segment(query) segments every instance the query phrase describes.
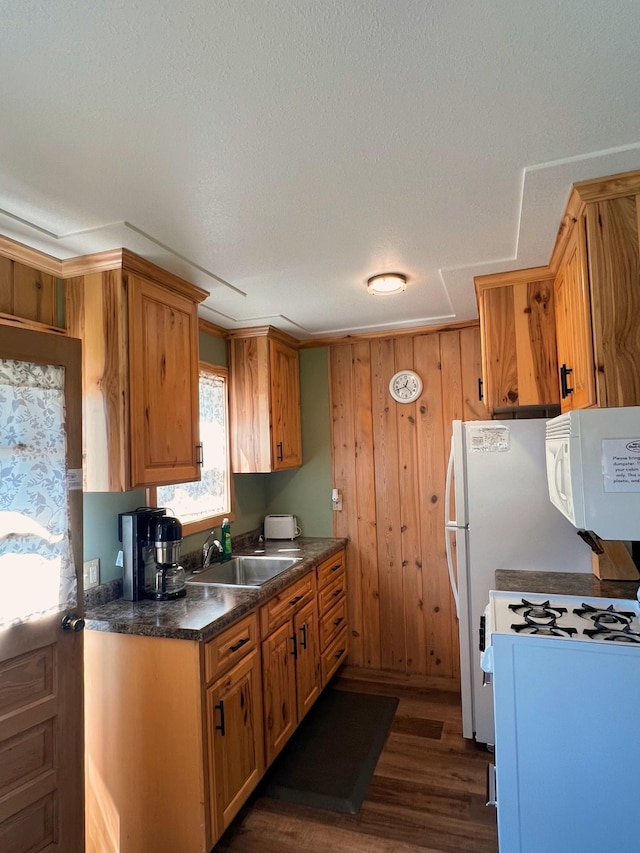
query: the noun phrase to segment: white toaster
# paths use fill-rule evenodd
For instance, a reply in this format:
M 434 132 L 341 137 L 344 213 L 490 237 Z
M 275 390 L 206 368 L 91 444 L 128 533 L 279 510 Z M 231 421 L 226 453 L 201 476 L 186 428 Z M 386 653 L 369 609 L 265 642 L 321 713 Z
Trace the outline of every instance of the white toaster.
M 301 531 L 297 524 L 297 518 L 293 515 L 288 514 L 272 515 L 267 515 L 264 520 L 264 539 L 293 539 L 300 535 Z

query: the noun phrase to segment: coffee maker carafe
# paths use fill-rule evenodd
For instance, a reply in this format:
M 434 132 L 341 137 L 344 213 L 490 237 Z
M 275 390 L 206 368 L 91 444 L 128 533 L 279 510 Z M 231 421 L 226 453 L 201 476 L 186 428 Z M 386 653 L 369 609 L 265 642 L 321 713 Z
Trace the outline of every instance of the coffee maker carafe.
M 155 569 L 152 586 L 144 591 L 146 595 L 157 600 L 167 600 L 186 596 L 185 574 L 184 570 L 178 563 L 182 538 L 182 524 L 174 517 L 159 518 L 155 523 L 155 536 L 154 540 L 155 560 Z

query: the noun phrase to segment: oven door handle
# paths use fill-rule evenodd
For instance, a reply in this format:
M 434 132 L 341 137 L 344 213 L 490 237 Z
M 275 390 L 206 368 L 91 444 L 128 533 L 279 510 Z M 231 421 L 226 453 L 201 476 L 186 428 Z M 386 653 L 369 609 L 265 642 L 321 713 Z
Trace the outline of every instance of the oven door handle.
M 496 768 L 495 764 L 490 762 L 487 766 L 487 797 L 486 806 L 498 806 L 497 795 L 497 781 Z

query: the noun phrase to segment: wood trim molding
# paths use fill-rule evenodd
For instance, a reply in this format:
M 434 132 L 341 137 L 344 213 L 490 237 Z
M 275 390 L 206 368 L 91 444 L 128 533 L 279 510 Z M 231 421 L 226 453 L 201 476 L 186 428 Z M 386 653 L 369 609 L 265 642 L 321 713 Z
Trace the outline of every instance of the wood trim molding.
M 50 255 L 44 253 L 4 236 L 0 235 L 0 255 L 28 266 L 57 277 L 62 277 L 62 261 Z
M 610 176 L 578 182 L 573 185 L 574 189 L 584 202 L 601 201 L 629 195 L 634 195 L 640 193 L 640 170 Z
M 36 331 L 54 334 L 67 337 L 67 332 L 65 328 L 53 326 L 24 318 L 18 316 L 0 313 L 0 325 L 19 327 Z
M 212 336 L 226 339 L 228 336 L 229 330 L 215 324 L 202 318 L 198 319 L 199 330 Z
M 281 342 L 288 346 L 295 348 L 299 347 L 301 342 L 297 339 L 287 333 L 272 326 L 261 326 L 257 327 L 252 327 L 241 329 L 226 330 L 226 335 L 228 339 L 269 336 L 268 337 Z
M 208 292 L 126 249 L 122 248 L 68 259 L 62 262 L 63 278 L 68 278 L 119 269 L 146 277 L 198 303 L 203 301 L 209 296 Z
M 446 331 L 455 331 L 467 328 L 479 327 L 479 319 L 454 323 L 418 326 L 394 330 L 390 329 L 377 332 L 336 336 L 303 340 L 297 342 L 298 349 L 304 349 L 352 343 L 359 341 L 375 340 L 383 338 L 396 338 L 428 334 L 434 334 Z
M 548 265 L 555 277 L 565 252 L 572 230 L 579 218 L 583 215 L 586 205 L 578 192 L 574 187 L 571 192 L 559 227 Z
M 484 289 L 500 286 L 519 284 L 537 281 L 541 281 L 554 278 L 554 274 L 549 266 L 545 266 L 500 273 L 478 276 L 474 276 L 474 284 L 477 297 Z

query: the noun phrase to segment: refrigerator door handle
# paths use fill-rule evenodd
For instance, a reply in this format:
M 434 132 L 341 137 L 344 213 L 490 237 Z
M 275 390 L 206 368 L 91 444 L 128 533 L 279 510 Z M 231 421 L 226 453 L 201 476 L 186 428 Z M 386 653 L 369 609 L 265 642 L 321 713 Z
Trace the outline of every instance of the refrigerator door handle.
M 454 443 L 452 435 L 450 450 L 447 467 L 445 485 L 445 544 L 447 565 L 450 583 L 454 601 L 457 619 L 459 620 L 460 616 L 459 591 L 455 576 L 453 565 L 453 557 L 451 547 L 451 537 L 457 526 L 456 521 L 450 519 L 450 511 L 451 489 L 454 471 Z
M 445 544 L 447 565 L 450 583 L 455 605 L 456 615 L 458 621 L 460 617 L 459 592 L 453 568 L 453 561 L 451 547 L 451 536 L 455 534 L 455 529 L 447 528 L 445 531 Z
M 445 493 L 444 497 L 445 503 L 445 519 L 446 517 L 445 527 L 457 526 L 457 522 L 449 518 L 450 512 L 451 488 L 453 480 L 454 466 L 454 450 L 453 437 L 452 437 L 449 457 L 447 467 L 445 485 Z

